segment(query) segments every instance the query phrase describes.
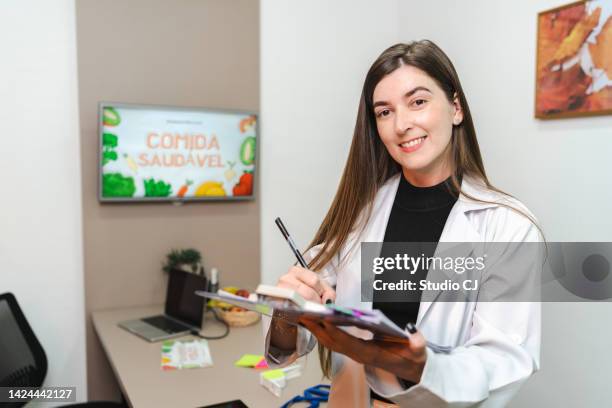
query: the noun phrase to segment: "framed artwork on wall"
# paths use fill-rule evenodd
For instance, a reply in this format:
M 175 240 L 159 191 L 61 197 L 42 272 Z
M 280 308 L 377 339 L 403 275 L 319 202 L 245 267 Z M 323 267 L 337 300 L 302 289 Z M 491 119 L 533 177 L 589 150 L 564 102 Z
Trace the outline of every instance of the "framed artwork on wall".
M 543 119 L 601 115 L 612 115 L 612 0 L 592 0 L 576 2 L 538 13 L 535 100 L 535 117 Z

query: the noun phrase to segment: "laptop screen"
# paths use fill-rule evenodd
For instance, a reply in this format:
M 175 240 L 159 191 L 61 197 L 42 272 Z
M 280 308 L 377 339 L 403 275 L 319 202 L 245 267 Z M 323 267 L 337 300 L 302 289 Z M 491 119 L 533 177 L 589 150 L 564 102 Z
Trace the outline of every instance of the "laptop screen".
M 179 270 L 173 270 L 170 272 L 165 309 L 165 314 L 193 326 L 200 327 L 202 323 L 204 298 L 195 295 L 195 291 L 207 289 L 207 279 L 203 276 Z

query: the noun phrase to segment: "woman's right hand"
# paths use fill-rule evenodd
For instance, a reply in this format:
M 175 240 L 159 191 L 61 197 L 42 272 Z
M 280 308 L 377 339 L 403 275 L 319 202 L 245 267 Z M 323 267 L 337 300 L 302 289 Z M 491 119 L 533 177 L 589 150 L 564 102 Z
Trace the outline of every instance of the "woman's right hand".
M 304 268 L 297 266 L 292 266 L 287 273 L 281 276 L 275 286 L 294 290 L 306 300 L 318 303 L 326 303 L 335 301 L 336 294 L 333 288 L 319 278 L 319 274 Z M 296 326 L 287 322 L 280 318 L 273 317 L 272 321 L 270 343 L 272 345 L 283 350 L 295 350 L 297 334 Z
M 287 273 L 281 276 L 278 281 L 277 287 L 286 288 L 294 290 L 306 300 L 318 303 L 334 303 L 336 295 L 334 289 L 321 279 L 319 274 L 299 266 L 292 266 Z

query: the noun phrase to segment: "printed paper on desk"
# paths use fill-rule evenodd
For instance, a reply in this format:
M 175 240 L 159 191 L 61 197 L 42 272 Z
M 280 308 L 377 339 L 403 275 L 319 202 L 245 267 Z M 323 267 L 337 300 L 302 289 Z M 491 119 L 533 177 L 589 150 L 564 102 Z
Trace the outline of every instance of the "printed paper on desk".
M 194 340 L 192 341 L 166 341 L 162 344 L 161 367 L 164 371 L 191 368 L 198 368 L 212 366 L 213 364 L 207 340 Z

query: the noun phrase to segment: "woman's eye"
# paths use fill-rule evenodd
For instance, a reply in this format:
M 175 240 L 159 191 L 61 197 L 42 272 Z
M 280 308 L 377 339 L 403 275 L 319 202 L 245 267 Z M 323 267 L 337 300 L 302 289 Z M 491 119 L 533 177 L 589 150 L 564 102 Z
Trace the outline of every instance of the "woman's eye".
M 379 117 L 383 117 L 388 116 L 389 112 L 389 110 L 387 109 L 383 110 L 382 110 L 378 112 L 377 116 Z
M 414 101 L 414 103 L 416 106 L 420 106 L 424 105 L 427 101 L 423 99 L 418 99 Z

